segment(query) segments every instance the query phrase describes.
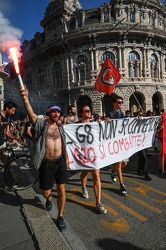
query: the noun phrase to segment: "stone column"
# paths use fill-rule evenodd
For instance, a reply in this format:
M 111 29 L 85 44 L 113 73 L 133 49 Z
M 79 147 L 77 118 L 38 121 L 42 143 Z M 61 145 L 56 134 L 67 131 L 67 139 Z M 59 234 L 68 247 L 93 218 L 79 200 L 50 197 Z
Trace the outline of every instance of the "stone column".
M 121 53 L 123 52 L 121 52 L 121 48 L 122 47 L 118 46 L 118 50 L 119 58 L 119 65 L 118 65 L 121 70 L 122 67 L 122 57 Z
M 90 48 L 91 62 L 91 70 L 94 70 L 94 61 L 93 48 Z

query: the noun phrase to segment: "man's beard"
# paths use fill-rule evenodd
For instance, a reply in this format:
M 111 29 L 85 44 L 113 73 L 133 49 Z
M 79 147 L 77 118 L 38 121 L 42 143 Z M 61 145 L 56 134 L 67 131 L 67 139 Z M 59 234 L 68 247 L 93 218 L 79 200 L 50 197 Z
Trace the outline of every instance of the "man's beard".
M 59 118 L 60 117 L 53 117 L 49 116 L 50 119 L 53 123 L 58 122 Z

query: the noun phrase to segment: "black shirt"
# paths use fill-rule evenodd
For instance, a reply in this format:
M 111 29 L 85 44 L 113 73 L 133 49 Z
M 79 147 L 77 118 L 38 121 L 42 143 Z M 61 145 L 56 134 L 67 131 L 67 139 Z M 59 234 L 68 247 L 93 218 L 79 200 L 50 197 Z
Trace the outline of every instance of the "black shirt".
M 0 145 L 2 145 L 6 140 L 6 135 L 4 133 L 5 128 L 6 128 L 9 123 L 10 119 L 10 117 L 6 117 L 6 119 L 0 112 Z

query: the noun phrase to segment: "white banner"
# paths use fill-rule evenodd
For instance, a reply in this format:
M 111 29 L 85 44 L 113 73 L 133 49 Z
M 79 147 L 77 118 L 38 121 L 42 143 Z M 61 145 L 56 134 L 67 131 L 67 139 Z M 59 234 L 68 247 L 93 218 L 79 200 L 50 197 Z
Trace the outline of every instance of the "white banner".
M 141 119 L 135 118 L 115 119 L 108 122 L 101 121 L 101 123 L 94 122 L 88 123 L 82 123 L 63 125 L 66 133 L 67 145 L 67 150 L 69 157 L 69 169 L 74 170 L 80 170 L 87 169 L 91 170 L 105 167 L 106 166 L 120 161 L 130 157 L 135 153 L 145 148 L 151 147 L 153 145 L 156 129 L 162 117 L 154 116 L 152 117 L 145 117 Z

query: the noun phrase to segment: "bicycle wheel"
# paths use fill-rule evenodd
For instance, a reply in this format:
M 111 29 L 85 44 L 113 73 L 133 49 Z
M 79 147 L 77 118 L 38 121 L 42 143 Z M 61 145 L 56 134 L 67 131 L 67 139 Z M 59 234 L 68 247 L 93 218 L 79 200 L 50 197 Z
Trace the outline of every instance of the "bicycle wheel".
M 28 188 L 32 186 L 37 181 L 38 177 L 38 172 L 33 166 L 31 160 L 31 156 L 29 155 L 21 155 L 16 158 L 11 159 L 7 164 L 6 164 L 4 172 L 4 177 L 6 182 L 8 186 L 16 190 L 23 190 Z

